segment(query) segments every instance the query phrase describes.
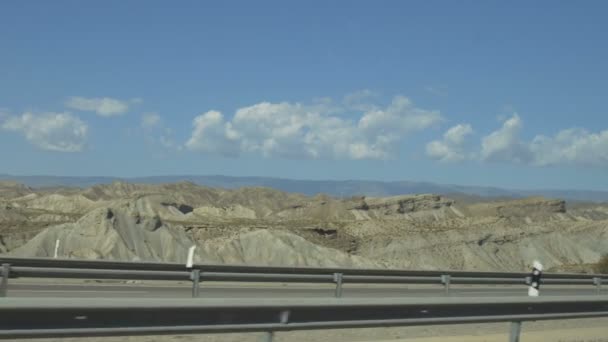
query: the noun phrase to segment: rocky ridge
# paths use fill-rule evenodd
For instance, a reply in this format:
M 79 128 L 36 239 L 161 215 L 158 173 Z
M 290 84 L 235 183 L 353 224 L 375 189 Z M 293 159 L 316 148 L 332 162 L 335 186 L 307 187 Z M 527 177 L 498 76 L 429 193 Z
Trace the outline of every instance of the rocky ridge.
M 377 198 L 356 197 L 339 199 L 323 195 L 311 197 L 264 188 L 217 189 L 198 186 L 187 182 L 157 185 L 116 183 L 83 189 L 57 189 L 51 192 L 32 189 L 14 184 L 0 184 L 0 253 L 22 256 L 53 256 L 55 241 L 60 240 L 59 254 L 64 257 L 93 259 L 183 261 L 191 244 L 198 246 L 196 256 L 197 262 L 309 266 L 387 267 L 426 269 L 523 270 L 535 257 L 554 269 L 596 262 L 601 254 L 608 252 L 608 207 L 599 204 L 570 206 L 563 201 L 543 198 L 471 203 L 462 203 L 434 194 L 408 195 Z

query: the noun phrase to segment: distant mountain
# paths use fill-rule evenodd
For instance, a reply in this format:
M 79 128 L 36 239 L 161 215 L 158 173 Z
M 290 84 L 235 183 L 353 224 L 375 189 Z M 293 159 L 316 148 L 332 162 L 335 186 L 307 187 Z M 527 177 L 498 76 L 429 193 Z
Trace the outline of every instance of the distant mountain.
M 400 181 L 392 182 L 353 180 L 299 180 L 263 177 L 236 177 L 217 175 L 200 176 L 192 175 L 159 176 L 128 178 L 106 177 L 74 177 L 52 176 L 17 176 L 0 174 L 0 181 L 15 181 L 36 188 L 61 187 L 88 187 L 98 184 L 107 184 L 117 181 L 151 184 L 170 183 L 182 181 L 189 181 L 200 185 L 230 189 L 242 187 L 260 186 L 269 187 L 283 191 L 314 195 L 320 193 L 325 193 L 333 196 L 344 197 L 357 195 L 376 196 L 388 196 L 406 194 L 433 193 L 438 194 L 464 196 L 477 196 L 485 198 L 513 198 L 535 196 L 542 196 L 552 198 L 559 198 L 572 201 L 608 202 L 608 191 L 566 190 L 516 190 L 491 187 L 454 185 L 423 182 Z
M 98 184 L 107 184 L 120 179 L 111 177 L 81 177 L 59 176 L 44 176 L 46 175 L 38 176 L 19 176 L 0 174 L 0 181 L 14 181 L 35 188 L 69 187 L 89 187 Z

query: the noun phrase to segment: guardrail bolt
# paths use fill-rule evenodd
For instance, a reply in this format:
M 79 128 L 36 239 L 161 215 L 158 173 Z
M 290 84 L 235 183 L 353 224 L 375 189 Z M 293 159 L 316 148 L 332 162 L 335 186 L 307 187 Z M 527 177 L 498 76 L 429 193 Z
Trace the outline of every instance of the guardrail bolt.
M 335 296 L 337 298 L 343 297 L 342 296 L 342 290 L 343 274 L 341 273 L 334 273 L 334 282 L 336 283 Z
M 10 275 L 10 264 L 2 264 L 1 274 L 0 293 L 0 297 L 7 297 L 8 293 L 8 283 Z
M 602 290 L 601 288 L 602 284 L 602 278 L 596 277 L 594 277 L 593 280 L 593 282 L 596 287 L 597 294 L 600 295 Z
M 518 321 L 513 321 L 515 322 L 511 322 L 511 328 L 509 341 L 512 342 L 520 342 L 521 328 L 522 324 Z
M 451 276 L 449 275 L 442 275 L 441 277 L 441 281 L 444 286 L 446 296 L 449 296 L 450 294 L 450 290 Z
M 195 269 L 191 271 L 191 275 L 190 275 L 192 282 L 192 297 L 194 298 L 198 298 L 199 296 L 199 291 L 200 275 L 200 271 L 199 269 Z

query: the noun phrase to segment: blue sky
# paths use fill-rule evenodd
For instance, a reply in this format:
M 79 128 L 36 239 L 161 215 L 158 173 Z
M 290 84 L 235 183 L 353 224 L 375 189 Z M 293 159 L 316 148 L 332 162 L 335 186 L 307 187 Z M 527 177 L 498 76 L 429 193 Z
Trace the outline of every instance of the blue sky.
M 567 2 L 543 1 L 304 1 L 300 2 L 268 1 L 176 2 L 162 1 L 5 1 L 0 8 L 0 173 L 21 174 L 136 176 L 175 174 L 214 174 L 314 179 L 410 180 L 525 188 L 571 188 L 608 190 L 608 115 L 605 108 L 608 91 L 607 3 L 603 1 Z

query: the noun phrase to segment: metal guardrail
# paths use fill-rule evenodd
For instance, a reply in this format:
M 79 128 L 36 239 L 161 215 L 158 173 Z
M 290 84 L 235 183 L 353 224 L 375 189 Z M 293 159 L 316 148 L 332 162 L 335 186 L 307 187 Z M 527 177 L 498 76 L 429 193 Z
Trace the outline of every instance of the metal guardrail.
M 314 283 L 335 283 L 335 297 L 341 297 L 343 283 L 362 284 L 431 284 L 441 285 L 449 296 L 451 284 L 488 285 L 529 285 L 530 281 L 529 274 L 523 273 L 491 272 L 435 271 L 384 270 L 376 269 L 270 267 L 223 265 L 193 265 L 191 269 L 182 264 L 147 263 L 94 261 L 82 260 L 0 258 L 2 264 L 0 290 L 0 297 L 7 296 L 7 287 L 8 279 L 21 277 L 34 278 L 116 279 L 145 280 L 192 281 L 192 297 L 199 297 L 200 283 L 204 281 L 245 282 Z M 601 294 L 602 283 L 608 282 L 608 275 L 564 274 L 543 274 L 542 285 L 591 285 L 596 287 L 597 294 Z
M 489 272 L 473 271 L 423 270 L 379 269 L 353 268 L 289 267 L 265 266 L 232 265 L 228 264 L 194 264 L 191 269 L 198 269 L 202 272 L 260 273 L 289 274 L 330 274 L 339 273 L 351 275 L 374 276 L 398 276 L 421 277 L 438 277 L 442 275 L 449 274 L 454 277 L 471 278 L 513 278 L 522 279 L 530 275 L 525 272 Z M 10 264 L 15 266 L 32 267 L 50 267 L 73 268 L 131 270 L 166 271 L 175 271 L 184 270 L 186 264 L 172 263 L 138 262 L 95 260 L 36 258 L 22 258 L 0 257 L 0 264 Z M 586 279 L 601 278 L 608 279 L 608 274 L 551 273 L 543 273 L 543 279 Z
M 447 297 L 418 300 L 391 299 L 357 300 L 350 299 L 296 300 L 291 299 L 219 300 L 200 300 L 166 299 L 162 300 L 106 299 L 27 299 L 3 298 L 0 302 L 0 338 L 99 336 L 265 331 L 270 341 L 274 331 L 443 324 L 497 322 L 512 321 L 511 341 L 518 341 L 522 321 L 536 320 L 597 317 L 608 316 L 608 296 L 586 297 L 559 298 L 472 298 L 460 299 Z M 189 268 L 181 264 L 147 263 L 46 259 L 0 258 L 0 296 L 7 296 L 9 278 L 41 278 L 114 279 L 192 281 L 192 296 L 198 298 L 200 281 L 330 283 L 336 284 L 335 297 L 342 297 L 342 283 L 366 284 L 441 284 L 448 295 L 452 284 L 495 285 L 527 285 L 530 281 L 527 273 L 487 272 L 387 270 L 372 269 L 271 267 L 224 265 L 193 265 Z M 601 296 L 601 284 L 608 280 L 608 275 L 544 274 L 543 285 L 594 285 Z
M 5 298 L 0 301 L 0 339 L 52 337 L 71 337 L 214 333 L 233 332 L 265 332 L 270 342 L 274 332 L 315 329 L 329 329 L 500 322 L 512 322 L 510 341 L 519 341 L 521 323 L 527 321 L 603 317 L 608 317 L 608 296 L 594 297 L 575 297 L 531 298 L 527 297 L 509 298 L 434 298 L 405 300 L 400 298 L 364 299 L 147 299 L 100 299 L 22 298 Z

